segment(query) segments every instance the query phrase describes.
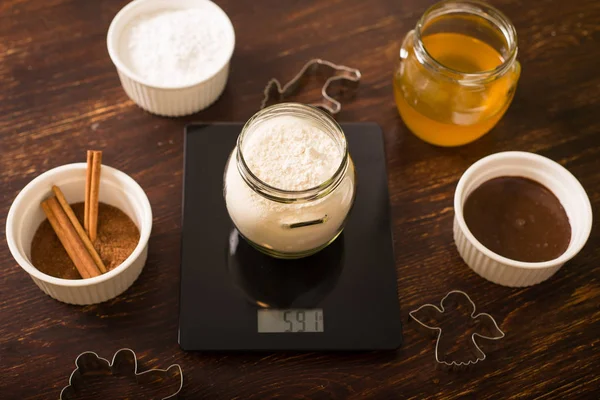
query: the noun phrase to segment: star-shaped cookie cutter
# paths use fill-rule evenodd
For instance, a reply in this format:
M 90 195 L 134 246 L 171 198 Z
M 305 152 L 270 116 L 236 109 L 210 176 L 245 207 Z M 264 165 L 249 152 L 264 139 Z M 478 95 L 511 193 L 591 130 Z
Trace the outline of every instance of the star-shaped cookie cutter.
M 150 383 L 157 379 L 161 379 L 168 378 L 170 374 L 180 377 L 180 384 L 176 391 L 160 400 L 176 399 L 183 386 L 183 375 L 182 370 L 179 364 L 174 364 L 165 369 L 152 369 L 138 373 L 138 364 L 137 357 L 134 351 L 128 348 L 124 348 L 117 351 L 114 355 L 111 362 L 90 351 L 84 352 L 77 357 L 75 362 L 76 368 L 71 374 L 69 380 L 69 385 L 63 388 L 60 394 L 60 400 L 73 400 L 77 399 L 77 386 L 84 385 L 83 381 L 85 376 L 92 375 L 109 375 L 121 373 L 125 375 L 132 375 L 135 377 L 137 384 L 141 384 Z M 127 366 L 133 367 L 133 374 L 129 371 L 125 371 Z
M 319 59 L 313 59 L 308 62 L 293 79 L 282 86 L 279 80 L 274 78 L 270 80 L 264 90 L 264 97 L 260 109 L 265 108 L 270 101 L 275 98 L 279 101 L 284 99 L 294 93 L 303 85 L 305 80 L 311 75 L 315 75 L 320 74 L 328 77 L 321 90 L 322 99 L 318 102 L 310 105 L 323 109 L 334 115 L 338 113 L 341 109 L 341 103 L 329 95 L 328 91 L 331 85 L 335 82 L 339 82 L 352 88 L 356 86 L 360 80 L 361 74 L 359 70 L 345 66 L 337 65 L 325 60 Z
M 437 331 L 437 336 L 435 350 L 435 357 L 437 364 L 451 370 L 462 369 L 473 365 L 486 359 L 486 355 L 479 346 L 476 341 L 476 337 L 491 340 L 499 340 L 505 336 L 504 332 L 500 329 L 494 318 L 490 314 L 484 313 L 476 314 L 476 305 L 472 300 L 465 292 L 458 290 L 453 290 L 446 294 L 440 302 L 440 308 L 432 304 L 425 304 L 413 311 L 409 312 L 409 316 L 423 327 L 429 330 Z M 440 340 L 442 336 L 442 328 L 426 324 L 419 320 L 415 315 L 424 308 L 431 307 L 441 314 L 446 311 L 443 304 L 446 299 L 453 294 L 463 295 L 466 298 L 472 307 L 472 311 L 470 315 L 471 320 L 476 320 L 481 317 L 485 317 L 482 321 L 492 328 L 490 331 L 491 333 L 493 328 L 498 333 L 495 336 L 485 335 L 475 332 L 471 336 L 471 341 L 477 354 L 477 358 L 474 361 L 470 360 L 466 362 L 458 361 L 446 361 L 440 359 L 439 348 Z

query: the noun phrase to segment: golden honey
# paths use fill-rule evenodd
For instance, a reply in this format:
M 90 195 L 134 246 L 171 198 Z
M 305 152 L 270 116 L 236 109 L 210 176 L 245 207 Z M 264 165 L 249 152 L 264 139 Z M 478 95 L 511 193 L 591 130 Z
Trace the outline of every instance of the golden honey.
M 521 68 L 516 60 L 516 35 L 508 20 L 493 21 L 490 16 L 504 18 L 498 11 L 496 15 L 480 7 L 491 8 L 483 3 L 446 1 L 434 6 L 423 16 L 416 29 L 410 32 L 405 39 L 400 52 L 400 62 L 394 77 L 394 93 L 397 106 L 404 123 L 414 134 L 427 142 L 442 146 L 458 146 L 474 141 L 493 128 L 505 113 L 513 97 Z M 495 29 L 496 25 L 506 29 Z

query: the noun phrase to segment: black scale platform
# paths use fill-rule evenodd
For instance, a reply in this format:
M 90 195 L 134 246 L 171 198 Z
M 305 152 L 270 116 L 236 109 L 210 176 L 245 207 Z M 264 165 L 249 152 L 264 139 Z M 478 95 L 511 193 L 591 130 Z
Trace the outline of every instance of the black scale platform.
M 257 252 L 239 236 L 229 218 L 223 196 L 223 175 L 225 165 L 243 125 L 233 124 L 199 124 L 186 126 L 182 240 L 179 343 L 184 350 L 196 351 L 301 350 L 346 350 L 353 351 L 395 349 L 401 345 L 401 324 L 390 222 L 390 214 L 382 132 L 376 124 L 366 123 L 341 124 L 349 142 L 350 152 L 355 164 L 358 184 L 355 204 L 343 233 L 334 243 L 316 255 L 299 260 L 277 260 Z

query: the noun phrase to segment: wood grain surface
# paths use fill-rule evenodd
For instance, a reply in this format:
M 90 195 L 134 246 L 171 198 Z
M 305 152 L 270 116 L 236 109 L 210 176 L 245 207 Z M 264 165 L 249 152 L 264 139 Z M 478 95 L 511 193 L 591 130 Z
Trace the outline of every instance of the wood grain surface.
M 127 0 L 3 0 L 0 4 L 0 223 L 0 367 L 0 399 L 55 399 L 71 373 L 76 355 L 88 349 L 110 358 L 118 348 L 129 347 L 137 352 L 144 369 L 181 363 L 185 378 L 182 399 L 239 399 L 290 398 L 302 399 L 541 398 L 546 399 L 599 398 L 600 382 L 600 231 L 595 223 L 588 243 L 578 256 L 547 281 L 531 288 L 507 288 L 485 281 L 465 266 L 455 249 L 452 236 L 453 194 L 460 175 L 475 161 L 496 151 L 514 150 L 537 152 L 564 165 L 581 181 L 591 200 L 594 213 L 600 216 L 600 3 L 596 0 L 496 0 L 491 2 L 507 14 L 517 28 L 523 71 L 512 107 L 493 131 L 471 145 L 452 149 L 432 147 L 410 134 L 399 117 L 393 100 L 391 78 L 401 40 L 433 0 L 306 0 L 216 1 L 231 16 L 237 39 L 228 86 L 219 101 L 198 115 L 174 119 L 156 117 L 141 110 L 125 95 L 106 49 L 106 33 L 112 18 Z M 183 126 L 192 121 L 245 121 L 257 110 L 265 83 L 271 78 L 290 79 L 305 62 L 315 56 L 361 69 L 363 77 L 355 99 L 344 104 L 339 121 L 376 121 L 384 129 L 394 229 L 397 273 L 402 318 L 407 323 L 409 311 L 426 302 L 436 302 L 452 288 L 469 292 L 480 310 L 492 314 L 507 334 L 477 367 L 458 375 L 435 369 L 433 339 L 405 323 L 403 347 L 395 352 L 348 354 L 306 353 L 242 354 L 185 354 L 177 345 Z M 20 190 L 38 174 L 65 163 L 85 161 L 85 149 L 103 149 L 105 163 L 132 175 L 147 192 L 155 215 L 147 265 L 136 283 L 124 294 L 104 304 L 81 307 L 62 304 L 43 294 L 12 258 L 3 235 L 8 208 Z M 316 85 L 307 95 L 316 96 Z

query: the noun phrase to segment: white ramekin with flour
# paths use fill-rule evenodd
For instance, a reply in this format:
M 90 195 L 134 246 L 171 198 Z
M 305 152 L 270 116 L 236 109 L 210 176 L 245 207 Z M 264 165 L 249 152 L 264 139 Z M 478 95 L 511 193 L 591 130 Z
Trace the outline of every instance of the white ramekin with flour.
M 344 224 L 354 202 L 356 187 L 354 165 L 348 151 L 347 141 L 341 128 L 331 116 L 316 108 L 295 103 L 283 103 L 263 109 L 253 116 L 245 125 L 226 165 L 224 179 L 224 193 L 227 209 L 232 220 L 241 235 L 258 250 L 277 258 L 300 258 L 316 253 L 334 241 L 343 230 Z
M 192 114 L 205 108 L 215 102 L 224 90 L 228 78 L 230 61 L 235 47 L 235 35 L 232 23 L 223 10 L 210 0 L 134 0 L 119 11 L 110 25 L 107 36 L 108 53 L 116 68 L 123 87 L 128 96 L 140 107 L 154 114 L 173 117 Z

